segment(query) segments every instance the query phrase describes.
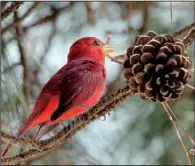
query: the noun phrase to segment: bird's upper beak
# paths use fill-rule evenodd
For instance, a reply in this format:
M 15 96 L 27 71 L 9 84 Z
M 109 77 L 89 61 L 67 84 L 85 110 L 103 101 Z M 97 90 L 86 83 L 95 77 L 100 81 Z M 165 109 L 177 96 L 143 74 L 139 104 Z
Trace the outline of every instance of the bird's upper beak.
M 116 51 L 115 47 L 107 44 L 103 46 L 103 51 L 105 55 L 108 55 L 113 52 Z

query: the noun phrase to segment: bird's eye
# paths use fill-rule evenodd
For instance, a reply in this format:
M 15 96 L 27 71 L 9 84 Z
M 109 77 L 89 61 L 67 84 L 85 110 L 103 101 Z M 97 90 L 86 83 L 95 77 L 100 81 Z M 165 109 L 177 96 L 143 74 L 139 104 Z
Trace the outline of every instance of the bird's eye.
M 100 45 L 99 41 L 95 40 L 94 43 L 94 45 L 99 46 L 100 46 Z

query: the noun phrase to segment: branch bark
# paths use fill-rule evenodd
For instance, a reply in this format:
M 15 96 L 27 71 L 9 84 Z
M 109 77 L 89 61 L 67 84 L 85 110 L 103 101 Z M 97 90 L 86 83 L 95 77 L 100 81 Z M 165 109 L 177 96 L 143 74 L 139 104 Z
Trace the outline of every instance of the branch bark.
M 185 46 L 187 47 L 192 44 L 192 43 L 195 39 L 195 27 L 185 36 L 187 37 L 183 38 L 183 41 L 182 41 Z
M 15 21 L 14 22 L 3 29 L 2 28 L 1 35 L 2 35 L 6 32 L 10 30 L 10 29 L 15 27 L 19 25 L 20 23 L 21 22 L 27 17 L 35 10 L 42 5 L 43 2 L 36 2 L 22 17 Z
M 177 32 L 174 33 L 173 36 L 174 37 L 178 39 L 183 39 L 194 27 L 195 29 L 195 22 L 190 25 L 185 27 Z
M 10 7 L 9 5 L 3 12 L 2 10 L 1 17 L 1 22 L 3 20 L 10 15 L 16 11 L 17 11 L 17 9 L 25 2 L 21 1 L 17 1 L 19 2 L 13 2 Z
M 42 150 L 38 150 L 32 149 L 26 152 L 24 152 L 20 154 L 13 157 L 7 158 L 3 158 L 1 161 L 2 164 L 14 164 L 18 162 L 24 161 L 38 157 L 50 152 L 57 148 L 65 142 L 79 131 L 88 125 L 88 124 L 112 111 L 115 107 L 121 103 L 126 99 L 133 96 L 135 94 L 130 90 L 129 86 L 124 87 L 126 88 L 121 89 L 107 97 L 105 97 L 94 107 L 86 113 L 80 116 L 73 121 L 68 125 L 60 132 L 55 136 L 47 140 L 43 141 L 41 141 L 38 143 Z
M 19 139 L 13 136 L 11 136 L 2 131 L 1 132 L 1 140 L 6 143 L 8 144 L 12 144 L 12 145 L 17 147 L 21 146 L 26 148 L 29 149 L 41 149 L 40 144 L 40 142 L 35 140 L 26 139 L 22 138 Z

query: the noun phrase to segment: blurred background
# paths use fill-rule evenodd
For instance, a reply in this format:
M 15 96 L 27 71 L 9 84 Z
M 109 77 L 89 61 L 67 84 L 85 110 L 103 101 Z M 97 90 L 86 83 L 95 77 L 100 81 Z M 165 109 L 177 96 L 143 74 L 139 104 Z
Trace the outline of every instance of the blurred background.
M 66 63 L 70 46 L 76 40 L 85 36 L 94 36 L 105 41 L 108 34 L 112 33 L 111 45 L 116 46 L 118 52 L 123 52 L 133 43 L 136 35 L 152 30 L 159 34 L 164 33 L 170 34 L 181 29 L 194 22 L 194 2 L 172 2 L 172 9 L 170 2 L 90 2 L 45 2 L 22 21 L 17 28 L 12 28 L 2 35 L 1 50 L 1 124 L 2 130 L 10 134 L 14 135 L 19 127 L 29 115 L 34 104 L 35 100 L 43 86 L 54 73 Z M 136 96 L 129 99 L 118 107 L 103 121 L 104 118 L 95 121 L 78 133 L 68 142 L 53 152 L 39 158 L 21 164 L 34 165 L 38 164 L 59 165 L 79 165 L 84 164 L 88 165 L 92 164 L 96 165 L 111 164 L 130 164 L 134 165 L 143 164 L 167 165 L 178 164 L 187 164 L 184 152 L 177 136 L 173 129 L 168 117 L 164 112 L 162 105 L 142 100 L 140 97 Z M 180 100 L 168 103 L 180 121 L 194 138 L 194 91 L 186 87 Z M 122 66 L 106 58 L 106 65 L 108 76 L 105 96 L 124 86 L 125 82 L 122 74 L 123 70 Z M 24 15 L 32 6 L 36 2 L 25 2 L 18 10 L 18 12 L 1 21 L 1 30 L 9 25 L 16 19 Z M 194 43 L 188 50 L 194 66 Z M 194 147 L 185 136 L 184 141 L 188 150 Z M 11 148 L 9 155 L 11 156 L 19 152 L 19 148 Z M 2 10 L 9 6 L 10 2 L 2 2 Z M 194 75 L 188 84 L 193 85 Z M 193 157 L 194 156 L 190 156 L 193 164 L 195 163 Z M 1 144 L 1 148 L 5 148 L 5 144 Z M 32 136 L 36 133 L 32 131 Z

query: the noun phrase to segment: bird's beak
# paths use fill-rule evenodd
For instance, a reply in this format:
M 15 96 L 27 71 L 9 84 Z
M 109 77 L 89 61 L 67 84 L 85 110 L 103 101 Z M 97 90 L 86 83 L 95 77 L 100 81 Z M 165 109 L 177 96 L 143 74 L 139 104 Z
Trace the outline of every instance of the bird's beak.
M 113 52 L 116 51 L 115 47 L 107 44 L 103 46 L 103 51 L 105 55 L 108 55 Z

